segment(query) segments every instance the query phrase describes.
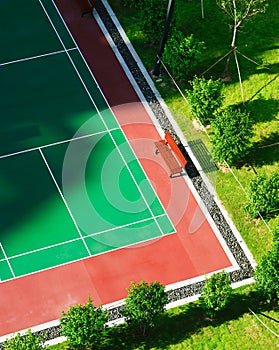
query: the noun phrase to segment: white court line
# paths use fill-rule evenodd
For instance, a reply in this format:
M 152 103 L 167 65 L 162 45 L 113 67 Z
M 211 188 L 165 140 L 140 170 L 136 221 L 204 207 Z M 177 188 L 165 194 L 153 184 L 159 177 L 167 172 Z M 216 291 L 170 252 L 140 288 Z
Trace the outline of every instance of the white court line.
M 42 251 L 54 248 L 60 246 L 75 242 L 81 240 L 81 237 L 79 237 L 69 240 L 54 244 L 40 248 L 31 250 L 31 251 L 26 252 L 10 256 L 9 259 L 13 259 L 28 255 Z M 39 269 L 38 271 L 40 271 Z
M 102 255 L 122 249 L 137 247 L 139 245 L 154 241 L 155 242 L 156 240 L 161 238 L 161 236 L 157 236 L 155 237 L 154 237 L 143 240 L 133 243 L 129 243 L 129 244 L 117 247 L 89 256 L 82 257 L 77 259 L 74 259 L 48 267 L 42 268 L 38 270 L 32 272 L 28 272 L 24 274 L 0 281 L 0 283 L 4 283 L 8 281 L 14 280 L 22 277 L 27 276 L 33 275 L 43 271 L 49 270 L 56 269 L 59 267 L 68 265 L 72 263 L 77 263 L 75 262 L 86 260 L 84 259 L 89 259 L 94 256 L 94 257 Z M 22 254 L 23 255 L 27 255 L 32 253 L 31 251 L 30 253 Z M 12 257 L 8 259 L 12 259 L 16 257 Z M 81 238 L 76 239 L 80 241 Z M 166 236 L 170 234 L 165 235 Z
M 114 139 L 96 104 L 86 85 L 81 76 L 71 56 L 67 52 L 67 55 L 83 86 L 87 94 L 99 115 L 111 138 L 112 142 L 113 142 L 129 173 L 134 182 L 144 201 L 146 206 L 156 223 L 160 231 L 162 236 L 164 235 L 162 229 L 156 219 L 144 195 L 136 181 L 122 153 Z M 114 114 L 94 76 L 87 63 L 77 45 L 68 28 L 57 7 L 53 0 L 51 0 L 58 13 L 63 23 L 69 34 L 76 46 L 84 63 L 88 69 L 88 71 L 92 77 L 103 98 L 115 119 L 116 123 L 120 126 L 117 119 L 115 118 Z M 39 0 L 40 3 L 46 15 L 58 38 L 64 49 L 65 47 L 64 43 L 55 27 L 42 2 Z M 155 194 L 156 194 L 153 188 L 147 176 L 146 177 L 149 183 Z M 122 133 L 128 144 L 129 144 L 124 133 Z M 140 163 L 139 164 L 145 174 L 144 170 Z M 172 223 L 169 217 L 169 219 L 170 223 Z M 156 195 L 157 199 L 159 197 Z M 160 202 L 163 209 L 164 208 Z M 175 231 L 175 227 L 173 226 L 173 227 Z M 132 148 L 130 147 L 132 151 L 133 152 Z
M 68 49 L 64 48 L 66 49 L 62 50 L 51 52 L 45 54 L 33 56 L 16 60 L 11 61 L 3 63 L 0 63 L 0 67 L 3 66 L 10 65 L 15 63 L 19 63 L 23 62 L 40 58 L 43 58 L 49 56 L 56 55 L 70 51 L 77 50 L 77 48 L 72 48 Z
M 66 201 L 66 200 L 62 193 L 53 173 L 52 172 L 43 153 L 41 149 L 39 147 L 39 151 L 48 170 L 52 178 L 59 193 L 65 205 L 72 220 L 81 238 L 89 256 L 91 256 L 91 253 L 87 245 L 84 240 L 84 239 L 76 222 Z
M 110 229 L 99 231 L 98 232 L 83 236 L 75 238 L 54 244 L 22 253 L 7 257 L 2 246 L 0 242 L 0 248 L 2 248 L 5 258 L 0 260 L 1 263 L 1 261 L 5 261 L 9 259 L 13 259 L 46 250 L 61 246 L 78 241 L 88 238 L 94 237 L 102 234 L 108 232 L 120 229 L 129 227 L 133 225 L 150 221 L 154 221 L 152 217 L 150 217 L 145 219 L 139 220 L 134 222 L 119 226 L 116 226 Z M 134 243 L 118 247 L 115 249 L 119 249 L 146 242 L 150 240 L 158 238 L 158 236 L 150 238 L 149 238 L 145 240 L 134 242 Z M 166 216 L 166 214 L 161 214 L 156 216 L 156 218 L 159 218 L 163 216 Z M 114 249 L 109 249 L 109 251 L 116 250 Z M 77 261 L 75 260 L 71 260 L 68 262 Z M 35 272 L 42 271 L 40 270 L 39 270 Z M 95 255 L 93 256 L 97 255 L 99 254 L 93 254 Z M 92 256 L 92 254 L 89 255 Z M 56 264 L 55 267 L 57 266 Z
M 64 140 L 44 145 L 38 146 L 33 148 L 27 149 L 4 155 L 0 156 L 0 159 L 18 155 L 30 152 L 39 150 L 39 148 L 43 149 L 44 148 L 50 147 L 58 145 L 65 143 L 67 143 L 78 140 L 94 136 L 99 135 L 105 133 L 107 133 L 107 130 L 103 130 L 103 131 L 98 132 L 80 136 L 69 139 Z M 113 128 L 110 130 L 114 131 L 115 130 L 119 130 L 119 128 Z
M 123 225 L 118 226 L 108 229 L 91 234 L 90 234 L 85 237 L 92 237 L 97 235 L 101 235 L 104 233 L 124 228 L 142 223 L 149 221 L 154 221 L 153 218 L 154 217 L 148 217 L 150 218 L 143 219 L 133 222 Z M 161 217 L 166 216 L 167 218 L 167 214 L 165 213 L 158 215 L 155 216 L 156 219 Z M 163 234 L 166 235 L 168 234 Z
M 16 277 L 9 261 L 9 258 L 8 258 L 6 253 L 1 242 L 0 243 L 0 247 L 4 255 L 5 259 L 2 261 L 6 261 L 13 276 L 14 277 Z

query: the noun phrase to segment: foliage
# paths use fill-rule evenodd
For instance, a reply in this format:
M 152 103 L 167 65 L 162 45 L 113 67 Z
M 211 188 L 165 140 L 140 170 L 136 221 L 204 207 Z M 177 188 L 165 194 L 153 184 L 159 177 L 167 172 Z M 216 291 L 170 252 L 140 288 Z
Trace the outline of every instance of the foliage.
M 164 289 L 164 286 L 158 282 L 154 282 L 149 284 L 144 281 L 139 282 L 141 283 L 136 284 L 132 281 L 128 290 L 128 295 L 125 301 L 125 309 L 124 314 L 127 319 L 129 324 L 134 327 L 139 328 L 142 334 L 145 335 L 148 328 L 154 327 L 156 318 L 159 314 L 163 313 L 165 306 L 167 302 L 167 295 Z
M 168 0 L 147 0 L 144 5 L 141 9 L 141 26 L 143 31 L 147 36 L 150 40 L 159 41 L 162 35 L 166 18 Z
M 45 338 L 44 336 L 36 334 L 33 334 L 30 329 L 29 329 L 26 335 L 20 335 L 20 333 L 18 333 L 14 336 L 8 340 L 4 341 L 3 345 L 4 349 L 9 350 L 39 350 L 44 349 L 44 346 L 43 346 Z
M 253 133 L 252 128 L 252 122 L 248 113 L 242 111 L 229 106 L 216 116 L 215 120 L 212 123 L 214 130 L 214 134 L 212 138 L 212 152 L 216 160 L 220 162 L 226 161 L 230 166 L 243 159 L 247 154 L 251 145 L 251 138 Z
M 231 281 L 229 275 L 223 270 L 222 272 L 214 274 L 208 279 L 205 280 L 205 283 L 202 289 L 200 300 L 201 305 L 204 310 L 211 316 L 215 316 L 217 312 L 221 310 L 225 307 L 229 300 L 232 293 Z
M 168 0 L 143 0 L 139 1 L 131 0 L 124 0 L 124 5 L 126 6 L 135 8 L 139 10 L 140 21 L 139 24 L 140 29 L 142 30 L 149 40 L 154 41 L 158 41 L 162 35 L 166 18 L 167 10 Z
M 246 209 L 250 217 L 258 217 L 259 213 L 263 216 L 273 216 L 279 213 L 279 173 L 276 171 L 270 174 L 270 176 L 258 175 L 250 181 L 248 189 L 248 204 L 246 205 Z
M 216 111 L 222 106 L 223 100 L 223 96 L 222 91 L 223 85 L 220 80 L 206 79 L 204 77 L 200 78 L 196 77 L 190 82 L 192 89 L 187 92 L 187 96 L 191 111 L 194 116 L 205 126 L 211 123 L 214 118 Z
M 146 1 L 147 0 L 122 0 L 123 5 L 127 7 L 134 8 L 141 8 L 142 6 Z
M 69 308 L 67 312 L 62 312 L 63 317 L 60 320 L 62 330 L 62 334 L 67 337 L 69 344 L 70 348 L 79 349 L 99 349 L 106 334 L 106 329 L 105 324 L 108 320 L 108 313 L 103 310 L 101 306 L 97 307 L 93 306 L 90 297 L 87 303 L 83 305 L 78 304 Z
M 239 24 L 238 25 L 242 24 L 238 22 L 243 22 L 245 19 L 250 18 L 256 15 L 256 14 L 265 12 L 267 5 L 268 5 L 267 0 L 217 0 L 217 5 L 226 13 L 228 17 L 232 19 L 233 23 Z
M 259 265 L 256 267 L 254 275 L 257 287 L 260 293 L 266 298 L 269 303 L 276 298 L 279 302 L 279 223 L 275 229 L 274 227 L 273 234 L 273 240 L 271 248 L 260 260 Z
M 190 71 L 197 65 L 201 58 L 203 53 L 206 48 L 204 42 L 197 40 L 192 33 L 187 37 L 179 30 L 175 29 L 172 33 L 166 44 L 163 55 L 163 59 L 164 63 L 168 66 L 173 76 L 177 79 L 185 80 Z

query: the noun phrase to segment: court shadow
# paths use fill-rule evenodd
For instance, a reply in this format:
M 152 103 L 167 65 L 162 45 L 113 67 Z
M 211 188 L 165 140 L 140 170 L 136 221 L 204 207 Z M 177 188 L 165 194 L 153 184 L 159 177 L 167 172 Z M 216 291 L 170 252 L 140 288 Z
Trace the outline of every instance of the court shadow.
M 1 141 L 4 144 L 11 142 L 12 139 L 13 143 L 17 143 L 25 140 L 40 136 L 41 134 L 40 130 L 38 125 L 34 124 L 30 124 L 32 125 L 17 126 L 13 126 L 13 127 L 6 130 L 5 129 L 1 131 Z

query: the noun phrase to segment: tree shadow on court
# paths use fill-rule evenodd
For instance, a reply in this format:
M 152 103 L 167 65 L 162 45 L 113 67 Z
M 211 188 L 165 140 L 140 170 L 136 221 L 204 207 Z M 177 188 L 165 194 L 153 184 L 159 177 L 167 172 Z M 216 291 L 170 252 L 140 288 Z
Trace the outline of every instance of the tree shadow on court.
M 164 349 L 168 346 L 178 344 L 204 328 L 209 326 L 214 327 L 218 327 L 227 322 L 232 320 L 236 320 L 245 314 L 250 312 L 249 308 L 258 314 L 272 310 L 277 306 L 274 304 L 267 304 L 261 296 L 255 291 L 253 287 L 249 287 L 249 292 L 245 294 L 241 292 L 234 292 L 229 303 L 225 309 L 220 312 L 215 318 L 209 318 L 201 307 L 198 302 L 189 303 L 177 308 L 170 310 L 159 318 L 156 326 L 147 333 L 146 337 L 143 338 L 140 334 L 133 330 L 132 332 L 126 324 L 116 327 L 112 327 L 109 331 L 109 344 L 104 348 L 118 350 L 123 349 L 127 350 L 138 349 L 142 349 L 146 350 L 151 348 Z

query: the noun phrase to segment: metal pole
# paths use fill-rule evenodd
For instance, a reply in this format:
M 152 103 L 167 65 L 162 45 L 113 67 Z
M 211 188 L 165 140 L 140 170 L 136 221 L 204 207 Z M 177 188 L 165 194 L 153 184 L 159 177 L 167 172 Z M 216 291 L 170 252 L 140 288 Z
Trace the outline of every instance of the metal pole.
M 165 44 L 167 40 L 168 33 L 173 12 L 175 0 L 169 0 L 168 6 L 166 19 L 163 33 L 159 48 L 157 55 L 156 62 L 154 68 L 152 72 L 152 77 L 154 78 L 158 78 L 160 75 L 160 65 L 162 56 L 164 49 Z
M 201 0 L 201 14 L 203 20 L 204 18 L 204 5 L 203 0 Z

